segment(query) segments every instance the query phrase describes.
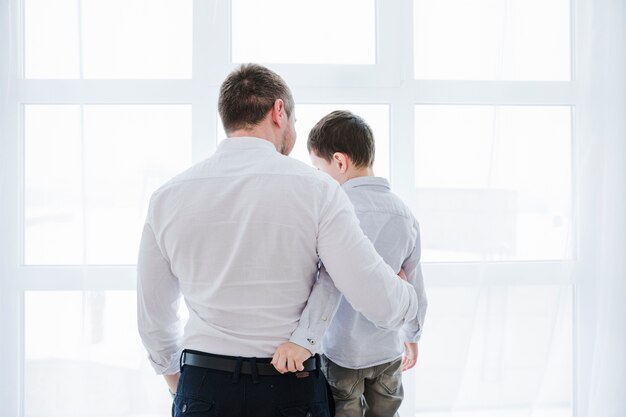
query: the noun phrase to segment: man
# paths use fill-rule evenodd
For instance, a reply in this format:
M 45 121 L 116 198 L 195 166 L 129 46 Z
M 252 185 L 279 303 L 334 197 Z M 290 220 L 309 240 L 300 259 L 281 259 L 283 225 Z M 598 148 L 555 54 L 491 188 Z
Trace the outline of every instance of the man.
M 296 140 L 294 103 L 290 90 L 280 76 L 262 66 L 250 64 L 241 66 L 229 75 L 220 88 L 219 110 L 228 138 L 221 143 L 215 154 L 172 179 L 153 194 L 142 236 L 138 264 L 138 321 L 140 334 L 154 369 L 164 375 L 171 391 L 176 391 L 173 416 L 194 412 L 223 417 L 291 415 L 330 416 L 327 387 L 318 359 L 305 347 L 289 341 L 309 296 L 321 261 L 332 277 L 334 284 L 357 311 L 381 327 L 394 328 L 415 317 L 417 310 L 415 291 L 384 263 L 360 228 L 351 203 L 335 181 L 288 156 Z M 182 336 L 177 311 L 181 292 L 191 316 Z M 336 300 L 329 300 L 324 315 L 330 318 L 336 305 Z M 320 341 L 310 338 L 301 345 L 314 346 Z

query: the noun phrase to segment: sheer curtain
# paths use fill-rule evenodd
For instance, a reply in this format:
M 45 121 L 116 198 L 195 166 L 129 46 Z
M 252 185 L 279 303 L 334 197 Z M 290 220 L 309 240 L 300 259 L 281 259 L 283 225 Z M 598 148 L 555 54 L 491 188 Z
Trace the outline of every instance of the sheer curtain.
M 15 178 L 17 149 L 13 138 L 17 131 L 13 122 L 17 116 L 17 109 L 15 105 L 17 86 L 14 82 L 16 75 L 16 56 L 14 23 L 16 14 L 9 1 L 0 1 L 0 358 L 16 358 L 18 347 L 13 342 L 19 335 L 18 324 L 13 320 L 8 320 L 7 317 L 15 317 L 14 313 L 18 307 L 18 292 L 12 279 L 16 268 L 14 260 L 17 252 L 14 236 L 17 229 L 17 211 L 15 207 L 10 207 L 3 203 L 17 194 L 18 186 Z M 0 400 L 3 415 L 17 416 L 18 406 L 15 399 L 19 397 L 19 389 L 15 381 L 18 381 L 18 364 L 10 360 L 0 369 Z
M 579 10 L 579 40 L 578 74 L 581 96 L 579 112 L 578 158 L 579 171 L 580 267 L 578 279 L 579 328 L 577 336 L 578 394 L 579 415 L 586 417 L 616 417 L 624 415 L 626 408 L 625 388 L 626 384 L 626 280 L 626 144 L 626 4 L 621 0 L 595 0 L 581 3 Z

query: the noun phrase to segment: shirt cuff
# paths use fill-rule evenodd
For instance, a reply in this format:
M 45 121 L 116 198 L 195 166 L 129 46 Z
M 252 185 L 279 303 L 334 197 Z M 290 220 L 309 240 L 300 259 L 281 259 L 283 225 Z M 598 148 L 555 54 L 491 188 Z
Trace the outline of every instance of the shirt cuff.
M 418 327 L 416 330 L 409 328 L 403 328 L 402 331 L 403 341 L 405 342 L 414 343 L 419 342 L 419 341 L 421 337 L 421 329 L 418 325 Z
M 318 340 L 318 337 L 311 332 L 304 329 L 298 327 L 292 334 L 289 341 L 305 348 L 309 350 L 313 355 L 321 353 L 321 340 Z
M 148 358 L 150 363 L 157 375 L 172 375 L 180 372 L 180 357 L 182 353 L 182 347 L 174 353 L 174 354 L 170 356 L 169 360 L 156 361 L 151 354 Z
M 411 343 L 416 343 L 420 341 L 420 335 L 415 336 L 411 337 L 407 337 L 407 335 L 405 335 L 404 338 L 404 342 Z

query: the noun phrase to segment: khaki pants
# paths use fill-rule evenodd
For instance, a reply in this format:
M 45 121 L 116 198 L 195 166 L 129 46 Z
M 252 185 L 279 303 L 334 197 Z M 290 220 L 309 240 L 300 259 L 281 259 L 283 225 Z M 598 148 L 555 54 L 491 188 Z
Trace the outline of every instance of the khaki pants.
M 401 366 L 402 359 L 363 369 L 353 369 L 341 367 L 322 354 L 322 369 L 331 387 L 335 401 L 336 417 L 399 417 L 397 412 L 403 399 L 402 375 Z

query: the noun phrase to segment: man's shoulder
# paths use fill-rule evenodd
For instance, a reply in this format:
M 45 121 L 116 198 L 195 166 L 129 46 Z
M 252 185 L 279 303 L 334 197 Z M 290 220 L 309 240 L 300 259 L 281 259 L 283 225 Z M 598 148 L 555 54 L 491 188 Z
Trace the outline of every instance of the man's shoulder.
M 152 194 L 151 198 L 153 199 L 163 194 L 164 194 L 182 184 L 195 178 L 201 178 L 198 174 L 205 167 L 210 163 L 210 158 L 196 163 L 184 170 L 176 174 L 156 189 Z
M 272 161 L 267 164 L 261 175 L 284 177 L 295 184 L 299 184 L 308 188 L 312 187 L 322 189 L 326 191 L 339 188 L 339 184 L 328 175 L 297 159 L 288 156 L 277 154 Z
M 305 190 L 311 191 L 316 188 L 324 193 L 338 187 L 337 183 L 328 175 L 298 160 L 284 155 L 276 154 L 250 171 L 242 172 L 229 171 L 225 172 L 217 167 L 217 161 L 213 156 L 195 164 L 171 178 L 152 193 L 152 199 L 157 199 L 188 185 L 193 184 L 193 182 L 219 179 L 223 180 L 240 178 L 279 177 L 300 186 Z

